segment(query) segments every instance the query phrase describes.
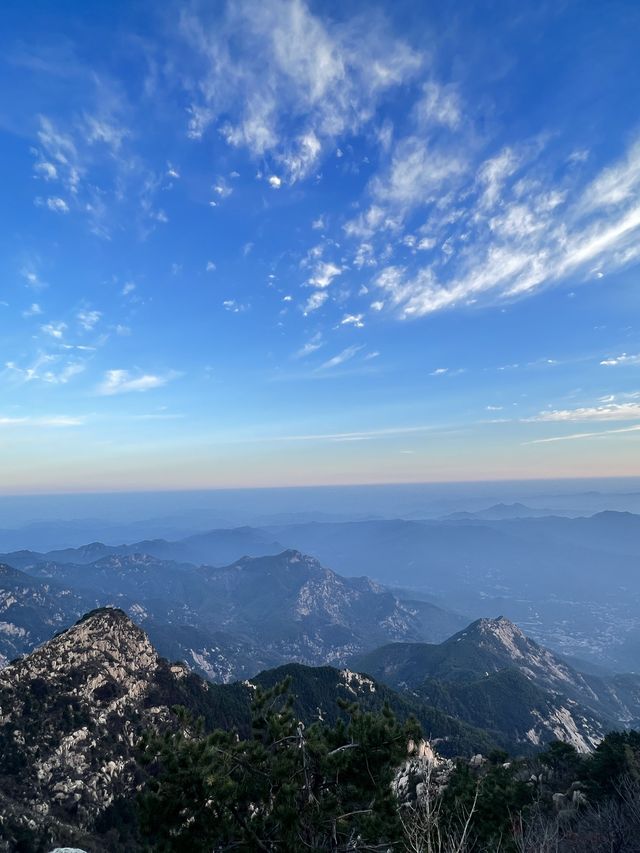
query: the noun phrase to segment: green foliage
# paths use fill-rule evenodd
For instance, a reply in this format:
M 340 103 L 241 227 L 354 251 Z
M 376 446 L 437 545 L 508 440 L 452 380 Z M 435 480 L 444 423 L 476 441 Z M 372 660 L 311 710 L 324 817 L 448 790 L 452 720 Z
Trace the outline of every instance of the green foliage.
M 622 778 L 628 778 L 636 782 L 640 782 L 640 732 L 636 731 L 612 732 L 601 742 L 595 751 L 584 764 L 583 777 L 587 783 L 592 796 L 599 798 L 609 795 L 615 792 Z
M 473 813 L 471 825 L 471 837 L 474 850 L 500 850 L 506 852 L 516 848 L 511 847 L 514 820 L 533 802 L 534 790 L 519 778 L 519 765 L 501 765 L 488 763 L 480 774 L 474 773 L 467 763 L 459 763 L 443 795 L 443 813 L 452 816 Z
M 401 722 L 415 716 L 427 737 L 437 736 L 439 752 L 448 757 L 489 752 L 495 747 L 497 741 L 484 731 L 467 724 L 462 718 L 454 717 L 408 693 L 399 693 L 377 681 L 374 690 L 362 689 L 358 694 L 357 701 L 361 709 L 378 713 L 387 705 Z M 350 695 L 338 671 L 332 667 L 310 667 L 299 664 L 290 664 L 260 673 L 251 681 L 266 690 L 285 679 L 291 679 L 291 692 L 294 697 L 293 709 L 300 719 L 308 723 L 318 718 L 317 709 L 321 709 L 323 720 L 332 726 L 338 719 L 346 720 L 345 713 L 336 697 L 341 695 L 346 698 Z M 221 693 L 234 685 L 215 686 Z
M 391 783 L 395 770 L 406 756 L 407 740 L 420 735 L 415 722 L 399 723 L 388 707 L 377 713 L 362 712 L 357 706 L 343 704 L 346 717 L 330 725 L 320 722 L 305 728 L 293 711 L 293 699 L 288 695 L 289 681 L 264 690 L 257 688 L 252 702 L 252 735 L 241 740 L 235 732 L 218 731 L 206 736 L 185 719 L 182 733 L 147 740 L 144 752 L 151 777 L 140 803 L 141 829 L 153 851 L 207 851 L 220 849 L 275 850 L 290 853 L 301 850 L 369 850 L 400 837 L 401 831 Z

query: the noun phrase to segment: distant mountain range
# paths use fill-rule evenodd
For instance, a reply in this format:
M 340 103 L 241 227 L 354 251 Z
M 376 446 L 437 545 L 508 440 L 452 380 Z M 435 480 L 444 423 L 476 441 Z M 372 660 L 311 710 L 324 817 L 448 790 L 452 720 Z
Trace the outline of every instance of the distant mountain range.
M 312 555 L 344 575 L 364 573 L 383 584 L 419 591 L 446 608 L 476 616 L 503 613 L 523 626 L 529 635 L 567 655 L 578 657 L 616 669 L 640 671 L 640 515 L 606 511 L 587 518 L 542 517 L 493 520 L 471 519 L 428 521 L 377 521 L 336 524 L 312 524 L 268 528 L 268 533 L 278 541 Z
M 0 668 L 17 656 L 27 653 L 75 621 L 81 614 L 97 605 L 90 595 L 82 595 L 65 586 L 34 578 L 6 564 L 0 564 Z
M 587 751 L 595 746 L 607 730 L 623 725 L 637 726 L 640 722 L 640 675 L 602 677 L 580 673 L 560 658 L 531 640 L 513 623 L 503 617 L 495 619 L 480 619 L 439 645 L 404 643 L 390 644 L 354 659 L 353 666 L 396 689 L 403 691 L 489 732 L 500 741 L 506 739 L 517 745 L 529 744 L 538 745 L 554 738 L 569 742 L 581 751 Z
M 369 577 L 385 586 L 405 590 L 395 597 L 439 605 L 440 611 L 431 610 L 421 638 L 433 642 L 462 627 L 441 611 L 462 613 L 471 618 L 502 613 L 522 626 L 529 635 L 569 657 L 583 660 L 586 667 L 601 665 L 619 671 L 640 671 L 640 516 L 624 512 L 602 512 L 590 517 L 519 517 L 528 508 L 518 503 L 497 505 L 476 515 L 430 521 L 374 520 L 343 523 L 318 522 L 259 528 L 244 527 L 209 531 L 173 541 L 154 539 L 119 545 L 92 544 L 46 553 L 23 551 L 9 553 L 0 558 L 18 570 L 39 563 L 86 565 L 108 557 L 144 554 L 160 561 L 224 567 L 245 556 L 274 556 L 287 549 L 309 554 L 343 577 Z M 82 574 L 72 569 L 67 581 L 75 587 Z M 62 574 L 58 568 L 49 577 L 59 583 Z M 514 516 L 492 520 L 481 515 Z
M 404 602 L 368 578 L 344 578 L 294 550 L 261 557 L 245 557 L 225 567 L 199 566 L 138 553 L 120 553 L 111 547 L 94 544 L 74 551 L 56 552 L 45 555 L 25 551 L 5 557 L 20 569 L 6 566 L 0 579 L 0 654 L 7 660 L 29 650 L 97 605 L 118 605 L 144 626 L 162 653 L 174 659 L 186 660 L 191 667 L 213 681 L 227 681 L 293 660 L 308 664 L 343 663 L 356 654 L 394 640 L 437 640 L 447 636 L 465 623 L 463 618 L 423 601 Z
M 533 508 L 519 502 L 510 504 L 498 503 L 481 510 L 471 511 L 459 511 L 442 516 L 442 520 L 456 521 L 461 520 L 488 520 L 492 521 L 519 518 L 547 517 L 555 515 L 570 517 L 578 516 L 583 513 L 570 511 L 555 512 L 551 509 Z

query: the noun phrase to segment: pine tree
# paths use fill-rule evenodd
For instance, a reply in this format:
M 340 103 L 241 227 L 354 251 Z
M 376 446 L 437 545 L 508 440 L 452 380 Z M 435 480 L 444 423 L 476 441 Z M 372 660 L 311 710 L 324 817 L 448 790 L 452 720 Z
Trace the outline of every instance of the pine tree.
M 293 714 L 287 681 L 267 691 L 256 689 L 252 705 L 252 737 L 242 741 L 235 733 L 218 731 L 206 736 L 184 717 L 181 733 L 147 740 L 144 750 L 151 778 L 140 805 L 142 831 L 154 851 L 260 850 L 293 853 L 300 851 L 385 851 L 402 832 L 391 784 L 396 768 L 405 757 L 408 740 L 420 736 L 414 721 L 401 726 L 387 707 L 379 714 L 362 713 L 356 705 L 343 705 L 344 718 L 331 727 L 319 722 L 307 728 Z

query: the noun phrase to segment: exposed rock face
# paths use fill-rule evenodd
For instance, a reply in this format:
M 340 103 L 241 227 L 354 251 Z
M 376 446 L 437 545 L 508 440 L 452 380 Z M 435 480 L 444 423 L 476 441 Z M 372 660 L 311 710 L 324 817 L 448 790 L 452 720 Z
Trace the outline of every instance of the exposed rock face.
M 65 584 L 59 585 L 49 580 L 39 580 L 11 566 L 0 562 L 0 668 L 19 655 L 29 651 L 52 636 L 56 632 L 70 625 L 83 613 L 95 606 L 95 599 L 75 592 Z
M 48 608 L 58 614 L 57 630 L 73 622 L 82 613 L 100 604 L 120 607 L 147 630 L 162 654 L 186 661 L 191 668 L 212 681 L 229 682 L 293 660 L 310 665 L 344 664 L 351 656 L 389 641 L 427 639 L 429 617 L 419 603 L 406 604 L 368 578 L 343 578 L 317 561 L 294 550 L 260 557 L 245 557 L 226 567 L 197 566 L 139 553 L 101 553 L 102 546 L 91 545 L 62 556 L 77 556 L 81 562 L 58 561 L 48 556 L 18 553 L 20 584 L 12 598 L 14 617 L 5 630 L 26 631 L 19 643 L 5 635 L 0 623 L 0 652 L 6 659 L 31 649 L 55 632 L 46 633 L 46 623 L 38 632 L 29 631 L 24 618 L 30 595 L 49 589 Z M 0 603 L 5 587 L 0 576 Z M 41 618 L 47 616 L 44 598 Z M 15 588 L 7 585 L 7 596 Z
M 383 647 L 356 660 L 356 667 L 393 687 L 406 690 L 450 714 L 497 734 L 509 750 L 542 746 L 552 740 L 557 739 L 573 744 L 581 753 L 593 750 L 618 718 L 613 703 L 604 689 L 594 690 L 595 680 L 579 673 L 553 653 L 531 640 L 516 625 L 501 616 L 494 619 L 480 619 L 439 645 L 401 643 Z
M 133 753 L 144 729 L 175 725 L 175 717 L 170 708 L 179 693 L 197 702 L 209 689 L 207 684 L 192 676 L 184 666 L 171 666 L 157 655 L 143 631 L 136 627 L 121 610 L 103 609 L 90 614 L 26 658 L 13 663 L 0 672 L 0 751 L 4 757 L 0 774 L 0 838 L 24 824 L 40 827 L 44 838 L 67 843 L 75 841 L 119 796 L 135 789 L 139 773 Z
M 128 815 L 137 790 L 145 782 L 138 749 L 143 732 L 174 731 L 184 724 L 174 709 L 182 705 L 193 718 L 202 718 L 207 732 L 215 728 L 236 729 L 242 737 L 251 731 L 250 698 L 253 684 L 216 685 L 205 681 L 181 664 L 170 664 L 158 655 L 147 636 L 121 609 L 105 608 L 93 611 L 28 656 L 3 668 L 0 678 L 0 851 L 48 851 L 57 846 L 76 846 L 92 852 L 138 850 L 139 846 L 124 846 L 117 827 Z M 395 692 L 354 671 L 291 665 L 257 675 L 255 683 L 267 688 L 290 677 L 298 718 L 306 723 L 322 718 L 334 722 L 342 712 L 335 700 L 341 698 L 359 702 L 364 709 L 379 711 L 388 704 L 402 720 L 415 715 L 426 730 L 439 732 L 444 748 L 456 744 L 458 752 L 491 744 L 485 734 Z

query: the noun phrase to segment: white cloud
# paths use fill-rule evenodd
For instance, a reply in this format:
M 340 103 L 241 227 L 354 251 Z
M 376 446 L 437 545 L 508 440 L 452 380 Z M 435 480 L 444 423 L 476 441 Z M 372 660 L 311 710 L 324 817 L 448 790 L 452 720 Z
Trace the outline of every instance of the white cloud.
M 40 149 L 34 152 L 37 158 L 36 169 L 42 172 L 50 179 L 54 178 L 60 181 L 67 191 L 74 195 L 78 192 L 82 170 L 79 154 L 72 135 L 59 131 L 50 119 L 41 115 L 40 120 L 40 128 L 37 135 Z M 53 165 L 53 169 L 48 168 Z
M 0 427 L 22 426 L 45 427 L 67 427 L 80 426 L 85 423 L 84 418 L 64 415 L 58 416 L 43 416 L 39 417 L 29 416 L 20 417 L 0 416 Z
M 34 202 L 57 213 L 66 214 L 71 210 L 85 216 L 90 232 L 108 240 L 115 223 L 137 226 L 144 234 L 157 224 L 168 220 L 166 212 L 155 208 L 153 202 L 155 193 L 168 187 L 165 174 L 152 172 L 141 157 L 128 146 L 128 138 L 134 136 L 122 121 L 123 117 L 132 113 L 121 88 L 106 77 L 72 62 L 65 73 L 78 78 L 82 72 L 86 79 L 85 102 L 88 108 L 80 115 L 71 107 L 61 113 L 57 123 L 46 116 L 38 116 L 37 144 L 31 149 L 35 159 L 34 172 L 36 177 L 56 186 L 56 192 L 46 198 L 38 197 Z
M 624 158 L 602 171 L 591 183 L 584 192 L 581 203 L 588 210 L 597 210 L 603 208 L 617 207 L 624 203 L 636 201 L 640 185 L 640 140 L 636 140 L 629 148 Z
M 49 197 L 44 199 L 37 197 L 35 201 L 37 206 L 45 206 L 50 210 L 57 213 L 69 213 L 69 207 L 66 201 L 59 197 Z
M 60 363 L 59 356 L 48 353 L 42 353 L 27 367 L 23 367 L 13 361 L 6 362 L 5 367 L 10 374 L 24 382 L 40 381 L 51 385 L 65 384 L 85 370 L 86 366 L 83 362 L 71 361 Z
M 640 365 L 640 353 L 632 355 L 630 354 L 624 353 L 619 356 L 606 359 L 601 361 L 600 364 L 604 366 L 613 366 Z
M 320 261 L 316 266 L 312 275 L 308 280 L 308 285 L 322 289 L 329 286 L 334 278 L 338 276 L 343 272 L 342 268 L 333 263 Z
M 320 367 L 321 370 L 331 369 L 339 366 L 355 357 L 364 347 L 363 345 L 353 345 L 346 348 L 336 355 L 323 363 Z
M 136 288 L 136 284 L 132 282 L 126 282 L 122 289 L 122 295 L 125 296 L 129 295 L 134 292 Z
M 415 207 L 435 200 L 436 194 L 441 194 L 448 182 L 464 173 L 468 167 L 462 154 L 457 155 L 449 150 L 433 147 L 423 136 L 410 136 L 397 142 L 388 172 L 384 175 L 373 180 L 371 190 L 374 199 L 388 208 L 396 208 L 404 216 Z
M 449 368 L 437 368 L 430 372 L 431 377 L 432 376 L 438 376 L 443 375 L 449 372 Z
M 363 318 L 364 314 L 346 314 L 340 322 L 340 325 L 352 325 L 356 328 L 363 328 L 365 324 L 364 325 Z
M 534 180 L 521 176 L 514 185 L 513 178 L 540 149 L 532 146 L 521 155 L 507 149 L 481 166 L 476 180 L 459 190 L 465 205 L 458 205 L 456 193 L 430 207 L 438 215 L 426 227 L 449 231 L 442 246 L 456 251 L 443 258 L 402 266 L 391 264 L 381 270 L 375 281 L 403 317 L 419 316 L 455 306 L 468 305 L 481 299 L 518 297 L 576 276 L 584 278 L 600 274 L 602 268 L 613 271 L 638 261 L 640 257 L 640 209 L 636 190 L 640 168 L 640 147 L 640 143 L 632 145 L 622 161 L 604 170 L 592 183 L 607 199 L 606 210 L 594 191 L 568 185 L 559 187 L 538 177 Z M 384 209 L 376 217 L 374 232 L 383 227 L 385 214 Z
M 366 429 L 359 431 L 310 434 L 287 435 L 274 437 L 267 436 L 261 437 L 259 441 L 272 441 L 279 442 L 298 441 L 302 442 L 309 441 L 330 441 L 343 442 L 365 440 L 388 437 L 415 434 L 432 431 L 433 426 L 414 426 L 412 427 L 394 427 L 378 429 Z
M 40 177 L 47 181 L 58 179 L 58 173 L 55 165 L 46 161 L 40 161 L 35 164 L 34 168 Z
M 28 288 L 35 290 L 41 290 L 48 286 L 47 284 L 41 280 L 39 275 L 35 268 L 29 265 L 30 266 L 25 266 L 20 270 L 20 274 L 24 279 Z
M 102 315 L 100 311 L 92 310 L 82 310 L 77 313 L 76 317 L 80 325 L 84 330 L 89 331 L 93 330 L 101 318 Z
M 376 262 L 373 245 L 366 241 L 361 243 L 358 247 L 353 261 L 354 265 L 357 269 L 361 269 L 366 266 L 375 266 Z
M 186 110 L 189 117 L 187 131 L 187 135 L 190 139 L 197 140 L 202 138 L 207 128 L 215 117 L 214 111 L 208 108 L 191 104 Z
M 209 260 L 206 264 L 205 271 L 208 272 L 214 272 L 216 269 L 216 264 L 213 262 Z
M 231 313 L 241 313 L 247 310 L 248 306 L 238 302 L 232 299 L 228 299 L 223 301 L 223 306 L 225 310 Z
M 524 444 L 541 444 L 552 443 L 562 441 L 567 441 L 601 437 L 605 436 L 637 432 L 640 431 L 640 424 L 632 426 L 614 429 L 608 429 L 595 432 L 589 432 L 577 433 L 561 436 L 557 436 L 541 439 L 537 439 Z
M 576 149 L 571 153 L 567 159 L 567 162 L 574 164 L 579 163 L 583 163 L 587 161 L 590 155 L 589 149 Z
M 294 354 L 294 358 L 304 358 L 312 354 L 322 347 L 324 344 L 321 333 L 317 333 L 298 350 Z
M 456 89 L 452 86 L 444 87 L 432 80 L 426 83 L 423 87 L 422 96 L 415 105 L 414 110 L 420 126 L 428 128 L 434 124 L 439 124 L 454 129 L 460 125 L 462 118 L 462 107 L 461 100 Z
M 317 290 L 312 293 L 304 304 L 303 311 L 306 314 L 310 313 L 320 308 L 328 298 L 329 294 L 326 290 Z
M 62 339 L 67 326 L 63 321 L 58 323 L 49 323 L 41 326 L 41 331 L 46 334 L 58 340 Z
M 207 126 L 225 116 L 226 122 L 219 128 L 229 145 L 247 148 L 255 158 L 267 157 L 280 164 L 287 182 L 298 181 L 313 173 L 324 152 L 335 151 L 339 136 L 357 131 L 373 117 L 378 100 L 387 92 L 409 80 L 419 68 L 423 58 L 402 41 L 394 40 L 380 16 L 368 11 L 367 16 L 337 23 L 313 13 L 304 0 L 248 0 L 215 5 L 211 14 L 183 11 L 180 31 L 191 58 L 201 63 L 197 74 L 183 80 L 192 100 L 188 133 L 193 138 L 201 138 Z
M 96 115 L 85 115 L 84 119 L 85 125 L 85 133 L 87 141 L 91 144 L 101 143 L 106 145 L 111 148 L 116 152 L 120 149 L 123 140 L 129 133 L 128 129 L 109 120 L 104 117 L 100 117 Z
M 306 177 L 318 160 L 322 146 L 320 141 L 313 131 L 309 131 L 296 139 L 287 152 L 280 157 L 287 173 L 290 182 L 296 182 Z
M 32 303 L 30 307 L 23 311 L 23 316 L 27 318 L 30 317 L 39 315 L 43 314 L 41 306 L 37 303 Z
M 282 181 L 280 177 L 276 175 L 272 175 L 268 178 L 268 182 L 271 187 L 275 189 L 279 189 L 282 185 Z
M 215 193 L 222 199 L 229 197 L 233 192 L 233 188 L 229 186 L 223 178 L 219 178 L 212 188 Z
M 537 415 L 526 420 L 532 422 L 563 422 L 608 421 L 619 421 L 640 419 L 640 403 L 631 402 L 627 403 L 611 403 L 604 405 L 561 410 L 550 410 L 541 412 Z
M 179 374 L 173 371 L 163 374 L 148 374 L 132 375 L 130 371 L 122 369 L 114 369 L 106 372 L 103 381 L 97 388 L 97 394 L 109 396 L 122 393 L 137 392 L 144 392 L 164 386 Z
M 478 171 L 478 181 L 482 188 L 481 206 L 487 208 L 493 207 L 500 197 L 505 183 L 517 170 L 521 164 L 520 159 L 511 148 L 506 147 L 498 155 L 484 162 Z

